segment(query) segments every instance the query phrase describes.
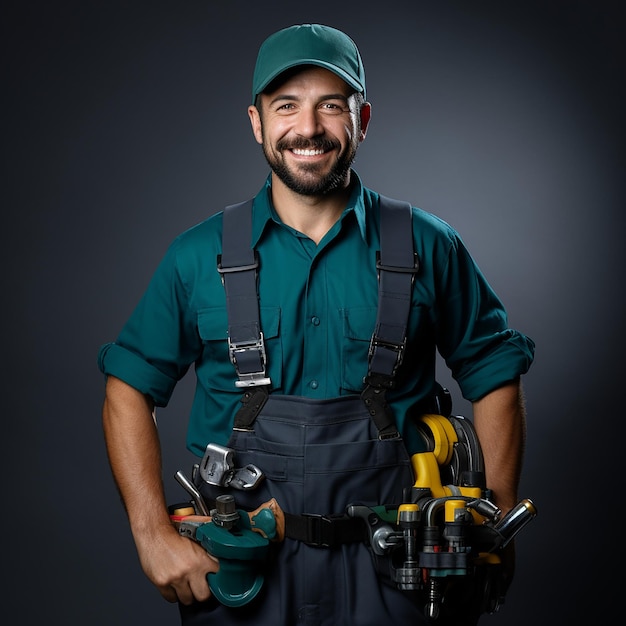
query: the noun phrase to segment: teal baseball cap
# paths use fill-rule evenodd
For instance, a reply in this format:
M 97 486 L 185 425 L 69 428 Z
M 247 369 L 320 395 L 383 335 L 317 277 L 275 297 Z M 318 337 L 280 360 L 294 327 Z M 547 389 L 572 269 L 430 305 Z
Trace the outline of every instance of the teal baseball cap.
M 301 24 L 285 28 L 269 36 L 262 44 L 258 53 L 253 78 L 252 101 L 277 77 L 286 70 L 301 65 L 316 65 L 332 71 L 365 97 L 366 92 L 364 67 L 357 46 L 351 38 L 340 30 L 320 24 Z

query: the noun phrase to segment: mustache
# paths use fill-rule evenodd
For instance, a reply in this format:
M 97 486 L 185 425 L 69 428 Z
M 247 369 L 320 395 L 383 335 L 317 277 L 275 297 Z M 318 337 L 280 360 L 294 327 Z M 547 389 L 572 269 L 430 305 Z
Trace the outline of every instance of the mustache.
M 300 139 L 284 140 L 279 140 L 276 145 L 277 150 L 281 151 L 286 150 L 300 149 L 321 150 L 327 151 L 340 148 L 339 143 L 326 138 L 310 139 L 298 138 Z

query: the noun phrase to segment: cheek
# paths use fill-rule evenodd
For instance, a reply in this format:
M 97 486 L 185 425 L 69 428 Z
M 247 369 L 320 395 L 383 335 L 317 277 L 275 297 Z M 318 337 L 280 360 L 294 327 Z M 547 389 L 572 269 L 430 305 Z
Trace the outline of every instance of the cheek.
M 279 120 L 262 125 L 259 130 L 260 134 L 264 139 L 266 144 L 275 145 L 280 140 L 285 138 L 289 133 L 289 125 Z
M 341 134 L 336 136 L 341 137 L 342 142 L 347 146 L 351 146 L 355 144 L 356 133 L 354 126 L 350 125 L 344 125 L 341 129 Z

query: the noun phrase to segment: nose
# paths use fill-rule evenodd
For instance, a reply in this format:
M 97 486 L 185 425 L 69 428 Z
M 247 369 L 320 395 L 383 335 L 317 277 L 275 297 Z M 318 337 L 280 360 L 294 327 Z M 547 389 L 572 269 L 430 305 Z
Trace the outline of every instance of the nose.
M 312 107 L 302 107 L 297 116 L 296 125 L 294 129 L 297 134 L 304 137 L 312 137 L 323 134 L 324 130 L 320 120 L 319 113 L 315 107 L 311 106 Z

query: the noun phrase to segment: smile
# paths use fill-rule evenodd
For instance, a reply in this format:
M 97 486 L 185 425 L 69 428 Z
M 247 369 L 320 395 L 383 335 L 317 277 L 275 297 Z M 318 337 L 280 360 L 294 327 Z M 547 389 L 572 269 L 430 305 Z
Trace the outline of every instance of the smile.
M 292 152 L 297 155 L 300 156 L 315 156 L 319 155 L 324 154 L 325 151 L 322 149 L 293 149 Z

